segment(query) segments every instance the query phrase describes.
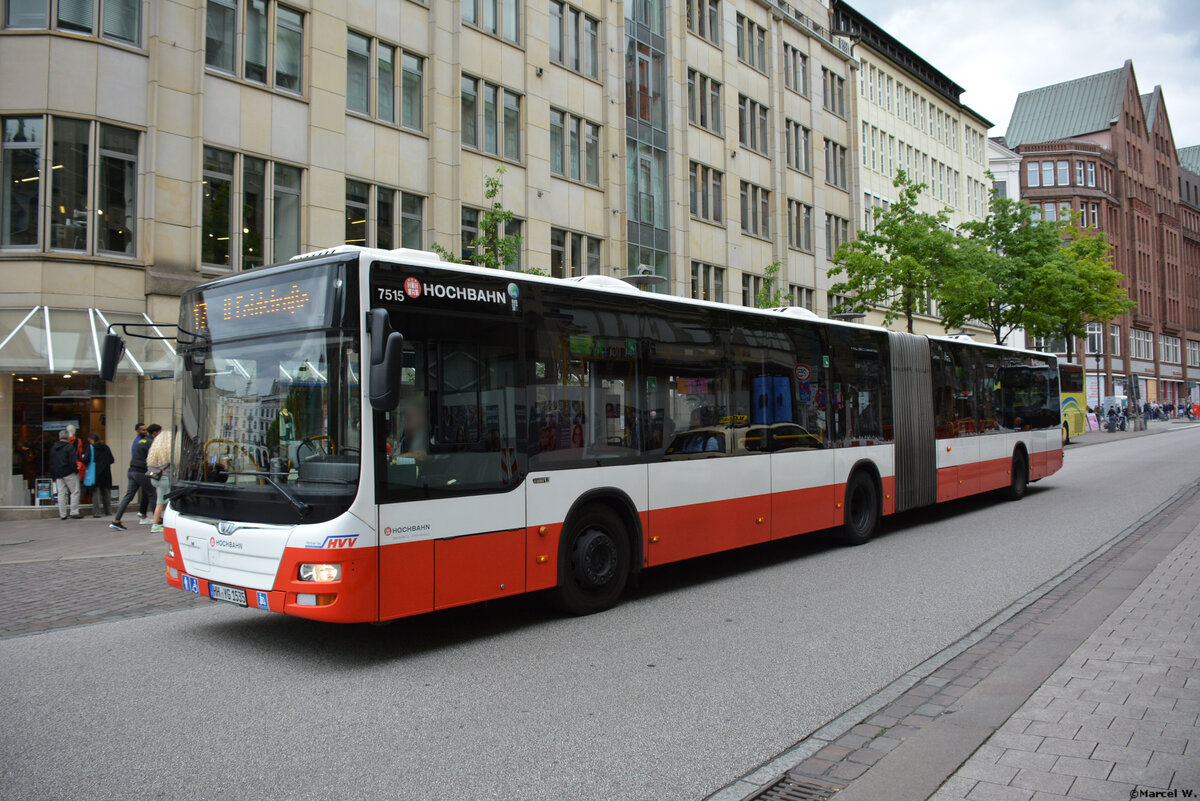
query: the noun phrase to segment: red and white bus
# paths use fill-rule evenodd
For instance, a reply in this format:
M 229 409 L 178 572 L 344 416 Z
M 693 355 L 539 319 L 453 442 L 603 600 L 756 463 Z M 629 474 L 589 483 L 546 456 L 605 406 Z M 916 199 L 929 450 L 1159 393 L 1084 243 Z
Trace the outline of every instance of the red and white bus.
M 1058 371 L 1054 356 L 824 320 L 797 309 L 756 310 L 642 292 L 614 278 L 554 279 L 443 263 L 434 253 L 337 247 L 278 266 L 214 280 L 184 293 L 180 318 L 174 485 L 165 522 L 168 584 L 236 604 L 326 621 L 379 621 L 533 591 L 550 590 L 569 613 L 591 613 L 615 604 L 633 573 L 657 565 L 833 527 L 852 545 L 870 540 L 882 516 L 994 489 L 1015 497 L 1062 465 Z

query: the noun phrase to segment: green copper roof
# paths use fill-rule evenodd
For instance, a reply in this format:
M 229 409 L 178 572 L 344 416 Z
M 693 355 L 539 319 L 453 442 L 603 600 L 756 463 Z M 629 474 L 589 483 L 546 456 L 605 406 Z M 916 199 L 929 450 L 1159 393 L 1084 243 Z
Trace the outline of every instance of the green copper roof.
M 1156 91 L 1151 93 L 1140 95 L 1147 126 L 1148 130 L 1153 130 L 1153 126 L 1157 115 L 1157 104 L 1160 93 L 1157 86 Z
M 1182 166 L 1196 173 L 1200 173 L 1200 145 L 1194 145 L 1177 150 L 1179 161 Z
M 1005 138 L 1007 147 L 1015 148 L 1023 144 L 1052 141 L 1104 130 L 1112 126 L 1120 117 L 1125 88 L 1132 75 L 1132 62 L 1127 60 L 1122 68 L 1021 93 L 1017 99 Z

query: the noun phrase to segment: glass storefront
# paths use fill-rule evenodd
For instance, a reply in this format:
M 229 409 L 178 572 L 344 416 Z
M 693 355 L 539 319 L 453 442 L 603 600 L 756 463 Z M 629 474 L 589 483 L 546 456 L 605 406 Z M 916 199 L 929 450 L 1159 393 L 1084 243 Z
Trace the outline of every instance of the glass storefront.
M 10 465 L 10 470 L 0 472 L 0 507 L 38 505 L 39 487 L 44 495 L 49 482 L 48 459 L 50 449 L 60 430 L 72 424 L 85 443 L 93 432 L 110 445 L 117 462 L 112 469 L 114 483 L 123 484 L 135 424 L 150 405 L 146 389 L 160 379 L 169 386 L 175 352 L 167 341 L 126 338 L 128 349 L 111 384 L 99 379 L 99 349 L 110 324 L 152 324 L 147 316 L 90 309 L 57 309 L 41 306 L 0 310 L 0 465 Z M 162 334 L 157 328 L 136 329 L 154 335 Z M 166 425 L 170 399 L 160 422 Z M 90 502 L 90 493 L 85 493 L 84 502 Z

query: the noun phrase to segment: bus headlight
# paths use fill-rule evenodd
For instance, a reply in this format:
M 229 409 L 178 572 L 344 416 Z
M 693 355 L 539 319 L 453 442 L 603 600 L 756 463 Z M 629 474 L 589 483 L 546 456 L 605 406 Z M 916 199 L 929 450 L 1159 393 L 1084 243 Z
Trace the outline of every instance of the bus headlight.
M 341 574 L 341 564 L 316 564 L 306 563 L 299 566 L 298 577 L 300 581 L 313 582 L 331 582 L 340 580 Z

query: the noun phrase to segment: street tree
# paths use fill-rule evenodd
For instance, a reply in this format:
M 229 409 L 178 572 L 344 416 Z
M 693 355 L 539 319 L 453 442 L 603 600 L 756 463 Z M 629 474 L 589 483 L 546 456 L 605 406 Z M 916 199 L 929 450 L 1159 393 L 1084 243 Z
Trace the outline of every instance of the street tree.
M 775 308 L 787 305 L 787 291 L 780 280 L 780 275 L 783 265 L 781 261 L 776 261 L 764 267 L 763 282 L 755 298 L 756 308 Z
M 1066 237 L 1059 246 L 1055 259 L 1035 276 L 1034 297 L 1038 299 L 1041 308 L 1028 329 L 1035 336 L 1064 338 L 1068 355 L 1073 355 L 1075 337 L 1087 337 L 1087 322 L 1106 323 L 1137 306 L 1120 286 L 1122 275 L 1110 265 L 1112 246 L 1107 240 L 1104 232 L 1080 226 L 1075 217 L 1063 227 Z
M 954 257 L 948 261 L 936 293 L 944 326 L 948 329 L 974 323 L 988 329 L 997 344 L 1003 344 L 1014 330 L 1024 330 L 1036 336 L 1084 336 L 1087 320 L 1107 321 L 1129 307 L 1119 283 L 1122 276 L 1109 266 L 1109 246 L 1102 232 L 1081 228 L 1074 219 L 1055 222 L 1033 220 L 1033 206 L 1001 195 L 993 198 L 985 219 L 963 223 L 961 230 L 969 236 L 954 240 Z
M 838 311 L 864 312 L 882 308 L 886 326 L 899 317 L 905 318 L 907 332 L 913 332 L 913 316 L 925 310 L 928 296 L 940 285 L 939 277 L 953 250 L 953 236 L 945 226 L 949 218 L 949 209 L 943 209 L 934 214 L 918 210 L 918 198 L 926 185 L 913 183 L 901 169 L 894 180 L 898 198 L 887 208 L 873 208 L 873 230 L 859 232 L 855 239 L 841 245 L 833 256 L 834 267 L 829 270 L 829 276 L 845 275 L 845 279 L 834 284 L 830 291 L 848 296 Z
M 479 235 L 466 245 L 471 253 L 469 263 L 500 270 L 518 261 L 522 239 L 520 235 L 507 233 L 508 226 L 515 216 L 513 211 L 504 207 L 499 198 L 503 188 L 502 177 L 507 172 L 505 165 L 498 165 L 494 174 L 485 178 L 485 197 L 491 204 L 482 214 L 479 221 Z M 435 243 L 430 247 L 445 260 L 456 263 L 462 263 L 463 259 L 442 245 Z

